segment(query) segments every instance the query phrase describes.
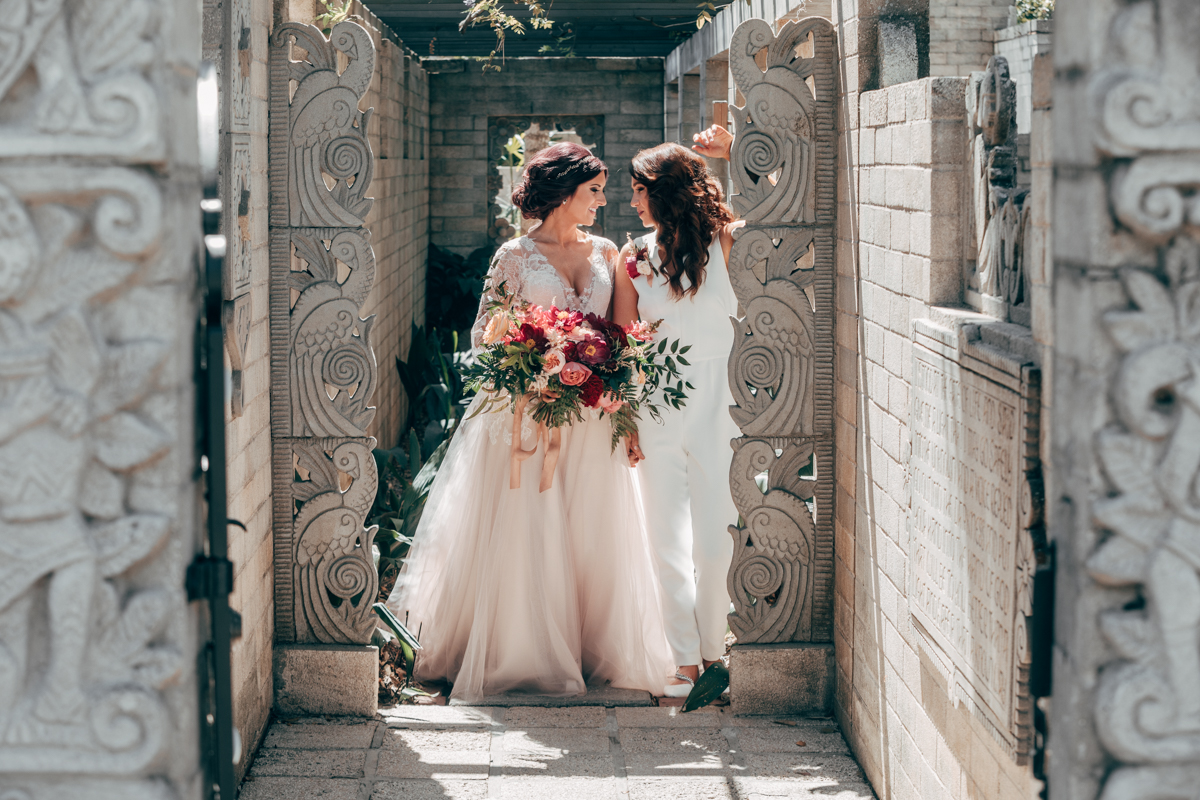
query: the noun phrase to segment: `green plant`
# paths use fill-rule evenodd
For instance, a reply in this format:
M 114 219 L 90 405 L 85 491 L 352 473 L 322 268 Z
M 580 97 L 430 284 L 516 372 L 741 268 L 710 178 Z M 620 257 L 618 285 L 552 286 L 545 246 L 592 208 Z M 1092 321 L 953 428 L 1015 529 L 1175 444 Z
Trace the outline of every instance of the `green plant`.
M 1052 19 L 1054 10 L 1054 0 L 1016 0 L 1017 17 L 1019 22 Z
M 346 0 L 342 5 L 335 0 L 318 0 L 325 11 L 314 19 L 315 24 L 328 34 L 335 25 L 349 18 L 353 0 Z
M 394 587 L 403 561 L 409 551 L 436 473 L 444 458 L 448 445 L 448 439 L 442 441 L 423 464 L 420 455 L 420 446 L 415 431 L 410 430 L 406 448 L 378 449 L 373 451 L 379 477 L 379 489 L 365 524 L 380 526 L 374 541 L 374 553 L 379 580 L 379 593 L 376 602 L 385 602 Z
M 523 23 L 511 14 L 505 11 L 503 0 L 464 0 L 468 7 L 459 25 L 460 32 L 479 25 L 486 25 L 492 29 L 496 37 L 496 44 L 483 65 L 483 71 L 493 70 L 498 71 L 502 68 L 493 62 L 498 54 L 503 64 L 506 37 L 509 32 L 523 36 L 526 30 Z M 523 5 L 529 8 L 531 12 L 529 23 L 534 30 L 551 30 L 554 23 L 547 15 L 547 10 L 539 0 L 515 0 L 516 5 Z
M 406 427 L 419 431 L 424 453 L 431 454 L 454 430 L 460 417 L 461 408 L 466 392 L 461 373 L 467 354 L 458 351 L 459 335 L 452 330 L 446 343 L 437 328 L 426 331 L 414 326 L 407 361 L 396 358 L 396 368 L 409 400 L 409 415 Z
M 473 324 L 478 310 L 478 303 L 494 248 L 490 246 L 479 248 L 465 257 L 431 244 L 428 250 L 426 304 L 426 326 L 432 329 L 456 331 L 464 335 Z

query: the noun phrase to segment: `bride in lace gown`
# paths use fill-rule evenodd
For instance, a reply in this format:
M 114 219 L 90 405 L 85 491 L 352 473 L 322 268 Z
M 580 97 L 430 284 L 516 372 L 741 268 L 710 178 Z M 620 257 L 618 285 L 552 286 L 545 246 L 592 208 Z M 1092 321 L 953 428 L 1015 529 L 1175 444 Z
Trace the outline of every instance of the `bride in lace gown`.
M 593 414 L 562 430 L 561 451 L 550 490 L 538 492 L 544 447 L 522 463 L 520 489 L 509 489 L 513 412 L 497 409 L 462 422 L 435 480 L 405 568 L 387 605 L 422 636 L 416 678 L 452 682 L 452 697 L 470 702 L 487 695 L 516 690 L 563 696 L 583 694 L 586 684 L 659 691 L 673 666 L 663 629 L 658 591 L 639 497 L 624 447 L 610 452 L 611 424 Z M 528 235 L 502 245 L 492 262 L 471 341 L 479 347 L 487 302 L 501 281 L 517 297 L 535 304 L 606 315 L 612 295 L 617 249 L 611 241 L 584 234 L 575 226 L 592 224 L 603 197 L 607 168 L 581 145 L 558 143 L 532 158 L 512 199 L 525 215 L 545 220 Z M 525 449 L 537 445 L 536 428 L 526 416 L 520 428 Z M 480 395 L 466 417 L 485 399 Z

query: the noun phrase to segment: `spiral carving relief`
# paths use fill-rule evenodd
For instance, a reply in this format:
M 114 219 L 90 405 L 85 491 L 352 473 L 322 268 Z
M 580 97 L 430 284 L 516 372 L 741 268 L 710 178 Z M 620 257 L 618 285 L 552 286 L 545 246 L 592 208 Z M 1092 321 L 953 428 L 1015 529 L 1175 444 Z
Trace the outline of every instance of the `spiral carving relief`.
M 288 189 L 272 196 L 271 229 L 272 424 L 276 558 L 275 568 L 277 636 L 284 642 L 367 643 L 375 626 L 371 606 L 379 589 L 371 549 L 375 530 L 362 526 L 376 494 L 377 476 L 368 429 L 376 412 L 370 402 L 377 383 L 377 365 L 370 336 L 375 318 L 359 316 L 376 278 L 375 256 L 363 220 L 373 201 L 367 195 L 375 161 L 366 133 L 372 110 L 360 111 L 357 105 L 369 86 L 375 61 L 374 45 L 366 30 L 352 21 L 336 24 L 328 40 L 313 26 L 287 23 L 275 30 L 271 55 L 271 164 L 273 184 Z M 305 61 L 289 60 L 293 40 L 308 53 Z M 297 463 L 307 477 L 297 480 Z
M 730 484 L 743 524 L 729 529 L 736 546 L 728 583 L 734 609 L 728 620 L 740 643 L 828 641 L 832 638 L 832 478 L 833 242 L 835 211 L 835 52 L 832 26 L 826 20 L 811 18 L 788 23 L 777 35 L 762 20 L 748 20 L 735 30 L 730 47 L 730 71 L 747 103 L 731 110 L 736 134 L 731 152 L 732 200 L 747 224 L 736 234 L 729 261 L 729 276 L 744 316 L 735 322 L 735 342 L 729 361 L 729 380 L 735 404 L 730 410 L 744 437 L 736 441 Z

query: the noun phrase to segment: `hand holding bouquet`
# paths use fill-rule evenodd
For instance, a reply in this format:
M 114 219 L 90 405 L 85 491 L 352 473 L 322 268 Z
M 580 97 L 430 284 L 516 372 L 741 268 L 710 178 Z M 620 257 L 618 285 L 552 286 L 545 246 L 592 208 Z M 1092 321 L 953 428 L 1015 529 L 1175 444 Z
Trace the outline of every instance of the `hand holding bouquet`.
M 519 462 L 533 453 L 520 446 L 520 418 L 528 406 L 548 449 L 542 479 L 542 491 L 548 488 L 557 451 L 558 428 L 583 419 L 583 409 L 592 407 L 612 421 L 612 448 L 624 437 L 636 431 L 640 412 L 644 407 L 653 418 L 659 419 L 658 391 L 665 402 L 678 409 L 686 400 L 685 388 L 693 388 L 679 377 L 679 365 L 689 365 L 684 355 L 690 347 L 663 340 L 652 344 L 659 323 L 636 322 L 624 329 L 601 316 L 551 308 L 547 309 L 515 300 L 501 284 L 494 292 L 480 353 L 466 375 L 468 386 L 493 396 L 476 414 L 506 401 L 514 410 L 514 488 L 519 485 Z

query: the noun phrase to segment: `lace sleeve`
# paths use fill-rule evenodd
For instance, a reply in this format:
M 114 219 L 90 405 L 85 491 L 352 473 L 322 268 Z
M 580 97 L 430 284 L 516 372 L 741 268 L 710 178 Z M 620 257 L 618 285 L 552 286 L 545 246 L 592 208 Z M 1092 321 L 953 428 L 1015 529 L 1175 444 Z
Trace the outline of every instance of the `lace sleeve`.
M 520 279 L 520 254 L 518 249 L 511 245 L 501 247 L 494 256 L 485 280 L 476 320 L 471 330 L 471 342 L 473 348 L 479 349 L 487 322 L 487 306 L 495 297 L 494 289 L 504 282 L 509 295 L 519 295 L 521 290 Z
M 605 238 L 600 238 L 600 245 L 601 252 L 609 268 L 610 279 L 614 274 L 616 269 L 620 266 L 619 261 L 619 256 L 620 250 L 614 242 Z

